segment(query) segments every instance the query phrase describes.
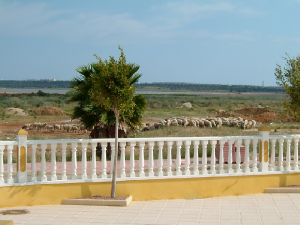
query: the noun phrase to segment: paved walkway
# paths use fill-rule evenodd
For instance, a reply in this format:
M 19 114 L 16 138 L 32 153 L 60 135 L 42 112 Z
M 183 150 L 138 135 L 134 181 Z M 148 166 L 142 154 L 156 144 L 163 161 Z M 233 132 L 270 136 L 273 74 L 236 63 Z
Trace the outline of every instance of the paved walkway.
M 127 207 L 88 206 L 70 206 L 66 205 L 44 206 L 21 207 L 8 209 L 27 209 L 31 213 L 23 215 L 0 215 L 0 220 L 13 220 L 15 225 L 20 224 L 49 224 L 58 225 L 62 224 L 75 225 L 118 224 L 137 224 L 141 225 L 164 224 L 184 225 L 213 224 L 226 224 L 230 225 L 239 224 L 249 224 L 253 225 L 260 224 L 268 224 L 272 225 L 281 224 L 300 224 L 300 194 L 258 194 L 254 195 L 250 195 L 227 197 L 200 199 L 174 200 L 146 201 L 137 201 L 133 202 Z

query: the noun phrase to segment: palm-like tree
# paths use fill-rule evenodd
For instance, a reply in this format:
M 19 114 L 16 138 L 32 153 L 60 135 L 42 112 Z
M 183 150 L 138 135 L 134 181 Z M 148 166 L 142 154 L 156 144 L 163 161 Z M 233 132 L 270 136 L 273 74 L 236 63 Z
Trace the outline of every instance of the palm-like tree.
M 92 84 L 92 74 L 98 73 L 97 63 L 91 63 L 91 64 L 78 67 L 76 70 L 80 75 L 80 76 L 72 79 L 70 86 L 76 90 L 70 100 L 78 102 L 73 111 L 72 118 L 75 119 L 80 119 L 83 124 L 88 128 L 94 128 L 90 136 L 93 138 L 115 138 L 115 125 L 116 119 L 113 111 L 109 111 L 100 106 L 93 104 L 90 98 L 89 94 Z M 147 107 L 147 102 L 145 98 L 141 95 L 135 95 L 133 100 L 135 104 L 134 111 L 132 115 L 126 115 L 126 113 L 122 114 L 119 119 L 121 126 L 126 124 L 133 131 L 135 131 L 137 127 L 141 125 L 141 121 L 143 113 Z M 129 66 L 129 72 L 127 76 L 132 86 L 138 81 L 141 76 L 142 75 L 137 73 L 139 66 L 131 63 Z M 118 133 L 120 137 L 127 137 L 127 133 L 123 129 L 119 129 Z M 98 156 L 101 148 L 98 146 Z M 108 154 L 110 154 L 110 148 L 108 148 Z

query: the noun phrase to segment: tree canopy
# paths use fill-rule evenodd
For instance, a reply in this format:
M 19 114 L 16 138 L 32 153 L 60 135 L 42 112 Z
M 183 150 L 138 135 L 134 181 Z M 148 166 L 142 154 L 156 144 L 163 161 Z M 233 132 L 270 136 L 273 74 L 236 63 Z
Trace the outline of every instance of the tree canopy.
M 103 105 L 96 104 L 92 101 L 90 92 L 93 85 L 94 80 L 99 78 L 93 78 L 95 74 L 99 74 L 101 70 L 108 70 L 109 64 L 107 60 L 103 61 L 98 57 L 99 62 L 95 62 L 90 64 L 81 66 L 75 70 L 81 75 L 72 79 L 71 83 L 71 87 L 74 88 L 75 92 L 71 98 L 71 101 L 75 101 L 79 103 L 73 110 L 72 118 L 78 118 L 84 123 L 86 127 L 91 128 L 95 126 L 99 125 L 106 129 L 106 133 L 104 137 L 114 137 L 114 132 L 110 132 L 113 128 L 114 130 L 115 118 L 114 112 L 109 109 Z M 125 110 L 121 110 L 120 115 L 120 122 L 126 124 L 133 130 L 141 124 L 142 115 L 145 110 L 147 106 L 146 99 L 141 95 L 134 95 L 133 99 L 134 105 L 133 109 L 131 111 Z M 127 77 L 130 85 L 132 85 L 138 81 L 141 76 L 141 74 L 136 73 L 140 67 L 138 65 L 131 63 L 127 63 L 128 70 Z M 106 81 L 104 78 L 104 84 Z M 125 57 L 123 52 L 124 59 Z M 103 67 L 107 67 L 106 69 Z
M 300 119 L 300 55 L 295 58 L 291 58 L 287 53 L 285 58 L 286 64 L 284 68 L 280 67 L 282 66 L 278 64 L 275 70 L 275 75 L 277 82 L 277 84 L 285 88 L 285 89 L 287 93 L 287 99 L 284 104 L 285 104 L 286 111 L 289 115 L 293 116 L 298 122 Z

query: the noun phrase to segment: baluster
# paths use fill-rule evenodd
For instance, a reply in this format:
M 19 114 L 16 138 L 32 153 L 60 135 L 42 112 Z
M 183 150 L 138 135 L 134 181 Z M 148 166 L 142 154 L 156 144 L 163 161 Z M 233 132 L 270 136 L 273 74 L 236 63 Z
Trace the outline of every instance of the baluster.
M 135 171 L 135 157 L 134 152 L 136 143 L 134 142 L 130 142 L 130 177 L 134 177 L 136 176 Z
M 72 180 L 76 180 L 77 178 L 77 158 L 76 154 L 77 150 L 77 143 L 71 143 L 72 149 L 72 171 L 71 178 Z
M 35 182 L 37 181 L 36 174 L 36 152 L 37 144 L 32 144 L 31 148 L 32 152 L 31 159 L 31 176 L 30 180 L 31 182 Z
M 275 151 L 276 139 L 271 139 L 271 147 L 272 145 L 271 154 L 271 162 L 270 169 L 271 171 L 275 171 Z
M 214 140 L 210 141 L 210 142 L 212 146 L 211 161 L 211 166 L 210 173 L 212 174 L 216 174 L 216 163 L 215 150 L 217 141 L 215 140 Z
M 228 142 L 228 168 L 227 172 L 230 174 L 233 173 L 232 164 L 232 154 L 233 142 L 235 142 L 231 139 L 229 139 Z
M 177 141 L 176 144 L 177 149 L 176 160 L 176 174 L 177 176 L 182 175 L 181 166 L 181 151 L 182 141 Z
M 111 172 L 110 170 L 111 174 L 111 178 L 112 177 L 113 171 L 113 169 L 115 157 L 114 154 L 115 156 L 115 144 L 114 143 L 110 143 L 111 149 Z M 117 161 L 116 164 L 117 166 Z
M 252 172 L 258 172 L 257 163 L 257 147 L 258 139 L 254 139 L 252 140 L 253 146 L 253 157 L 252 162 L 253 160 L 252 164 L 253 168 L 252 167 Z
M 242 142 L 242 140 L 238 139 L 236 141 L 236 151 L 237 149 L 236 154 L 236 173 L 239 173 L 243 172 L 241 170 L 241 158 L 240 149 Z
M 159 152 L 158 159 L 158 171 L 157 173 L 158 177 L 162 177 L 163 175 L 163 155 L 162 151 L 163 153 L 163 147 L 164 143 L 165 142 L 161 141 L 159 142 L 158 143 Z
M 220 164 L 219 174 L 223 174 L 225 173 L 224 166 L 224 146 L 226 142 L 226 140 L 221 140 L 219 141 L 220 147 L 220 151 L 219 166 Z
M 244 171 L 245 173 L 249 173 L 250 172 L 249 163 L 249 149 L 250 141 L 249 139 L 245 139 L 245 152 L 244 167 Z
M 201 141 L 202 143 L 202 174 L 204 175 L 208 173 L 207 170 L 207 147 L 208 141 Z
M 287 140 L 287 149 L 286 160 L 286 164 L 285 169 L 286 171 L 290 171 L 291 169 L 291 141 L 292 141 L 289 137 Z
M 293 169 L 295 170 L 299 170 L 298 159 L 298 144 L 299 140 L 300 139 L 296 138 L 292 140 L 294 140 L 294 164 Z
M 101 163 L 102 168 L 101 175 L 100 177 L 103 178 L 107 178 L 107 161 L 106 159 L 107 143 L 101 143 L 102 152 Z M 113 159 L 113 152 L 114 152 L 112 148 L 111 149 L 111 163 Z M 111 172 L 112 174 L 112 170 L 113 164 L 111 164 Z M 109 145 L 112 146 L 112 144 Z
M 154 147 L 154 142 L 148 142 L 149 150 L 149 157 L 148 162 L 149 166 L 148 164 L 149 168 L 148 168 L 149 170 L 148 175 L 149 177 L 153 177 L 154 175 L 153 167 L 154 167 L 153 151 Z
M 5 146 L 3 145 L 1 146 L 0 147 L 0 184 L 4 184 L 4 163 L 3 158 L 4 150 Z
M 140 151 L 139 158 L 139 177 L 145 177 L 144 166 L 144 150 L 145 142 L 139 142 L 139 147 Z
M 66 157 L 67 143 L 62 143 L 62 175 L 61 179 L 63 180 L 67 180 L 66 165 Z
M 82 151 L 81 169 L 82 170 L 81 173 L 81 179 L 83 180 L 87 179 L 87 143 L 81 143 Z
M 57 144 L 55 143 L 51 143 L 51 181 L 57 181 L 56 168 L 56 150 Z
M 120 161 L 121 167 L 120 178 L 126 178 L 125 165 L 126 167 L 125 160 L 125 151 L 126 143 L 122 142 L 121 144 L 120 142 L 121 152 L 121 160 L 120 158 L 121 163 Z
M 191 141 L 185 141 L 185 169 L 184 174 L 186 175 L 190 175 L 190 149 Z
M 96 151 L 97 143 L 91 143 L 92 153 L 92 172 L 90 178 L 93 179 L 97 179 L 96 168 Z
M 283 145 L 284 139 L 279 139 L 279 162 L 278 169 L 279 171 L 283 171 L 284 167 L 283 169 Z
M 173 176 L 172 167 L 172 148 L 173 142 L 169 141 L 167 143 L 168 148 L 167 163 L 167 176 Z
M 201 142 L 197 141 L 193 141 L 194 148 L 194 152 L 193 167 L 193 175 L 199 175 L 199 171 L 198 167 L 199 161 L 198 153 L 199 143 Z
M 46 161 L 45 156 L 47 145 L 48 144 L 42 144 L 41 147 L 41 179 L 40 177 L 41 181 L 42 182 L 43 182 L 47 181 L 46 170 Z
M 13 172 L 12 156 L 13 146 L 14 145 L 8 145 L 7 148 L 7 158 L 8 156 L 7 163 L 7 183 L 9 184 L 13 184 L 14 182 L 14 180 L 12 176 Z M 35 180 L 36 182 L 36 179 Z

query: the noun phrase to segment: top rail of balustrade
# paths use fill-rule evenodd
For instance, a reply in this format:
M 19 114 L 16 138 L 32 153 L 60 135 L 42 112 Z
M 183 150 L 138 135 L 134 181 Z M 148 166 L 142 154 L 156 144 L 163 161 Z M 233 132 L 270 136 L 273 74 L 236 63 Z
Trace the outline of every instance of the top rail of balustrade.
M 0 141 L 0 146 L 9 145 L 16 145 L 19 143 L 16 141 Z
M 224 140 L 226 141 L 231 139 L 232 140 L 256 139 L 261 139 L 261 137 L 259 136 L 209 136 L 207 137 L 166 137 L 144 138 L 120 138 L 119 137 L 118 142 L 122 143 L 141 142 L 162 142 L 169 141 L 173 142 L 184 141 L 196 141 L 215 140 L 220 140 L 218 141 Z M 40 144 L 61 143 L 75 143 L 73 142 L 80 143 L 100 143 L 98 142 L 107 143 L 114 143 L 115 139 L 113 138 L 99 138 L 97 139 L 59 139 L 37 140 L 29 140 L 28 139 L 27 144 Z
M 300 134 L 293 134 L 291 135 L 271 135 L 270 134 L 269 139 L 291 139 L 295 138 L 298 139 L 300 138 Z

